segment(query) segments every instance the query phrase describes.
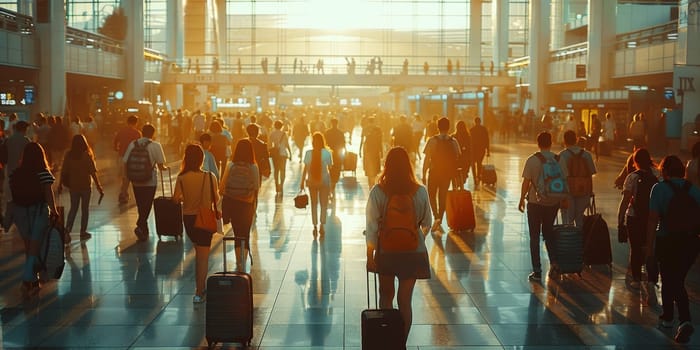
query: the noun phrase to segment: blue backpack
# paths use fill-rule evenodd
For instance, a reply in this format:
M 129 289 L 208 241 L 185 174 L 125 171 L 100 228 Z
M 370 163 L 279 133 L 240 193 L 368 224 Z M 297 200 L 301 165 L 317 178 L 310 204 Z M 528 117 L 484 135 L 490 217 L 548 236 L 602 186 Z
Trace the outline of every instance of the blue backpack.
M 542 169 L 536 183 L 536 193 L 539 200 L 549 201 L 562 200 L 567 197 L 569 191 L 567 181 L 563 174 L 559 161 L 559 157 L 555 155 L 554 157 L 550 158 L 545 157 L 541 152 L 538 152 L 534 155 L 539 159 L 542 164 Z

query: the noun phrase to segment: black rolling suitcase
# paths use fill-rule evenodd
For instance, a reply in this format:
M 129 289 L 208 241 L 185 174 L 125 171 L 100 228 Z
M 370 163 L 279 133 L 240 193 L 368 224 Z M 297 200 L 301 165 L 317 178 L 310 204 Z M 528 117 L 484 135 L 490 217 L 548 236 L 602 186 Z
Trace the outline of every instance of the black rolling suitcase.
M 183 223 L 182 204 L 173 202 L 172 199 L 173 190 L 170 169 L 168 169 L 170 193 L 170 197 L 165 195 L 165 185 L 163 175 L 163 171 L 160 171 L 162 195 L 154 199 L 153 205 L 154 209 L 156 226 L 156 232 L 160 241 L 161 236 L 173 236 L 177 239 L 183 236 Z
M 495 166 L 493 163 L 490 163 L 490 157 L 487 157 L 486 164 L 482 164 L 482 170 L 480 176 L 480 181 L 485 185 L 493 187 L 497 186 L 497 174 Z
M 249 274 L 242 272 L 227 272 L 226 267 L 226 241 L 236 239 L 225 235 L 222 241 L 224 257 L 223 259 L 224 271 L 208 277 L 206 285 L 206 314 L 205 337 L 210 348 L 217 343 L 226 342 L 239 343 L 246 347 L 250 345 L 253 335 L 253 299 L 252 280 Z
M 361 314 L 361 324 L 362 346 L 362 350 L 375 349 L 379 350 L 390 349 L 405 349 L 404 328 L 403 319 L 398 309 L 378 309 L 377 284 L 377 277 L 374 273 L 375 308 L 370 310 L 369 272 L 367 272 L 367 295 L 368 309 L 363 310 Z
M 553 246 L 555 251 L 554 257 L 559 269 L 559 273 L 564 274 L 570 274 L 574 273 L 580 275 L 583 268 L 583 235 L 582 230 L 573 225 L 554 225 L 554 231 L 555 241 Z
M 596 212 L 595 196 L 592 196 L 591 205 L 588 209 L 583 221 L 583 234 L 584 242 L 583 259 L 585 265 L 607 265 L 612 268 L 612 254 L 609 230 L 608 226 L 602 215 Z

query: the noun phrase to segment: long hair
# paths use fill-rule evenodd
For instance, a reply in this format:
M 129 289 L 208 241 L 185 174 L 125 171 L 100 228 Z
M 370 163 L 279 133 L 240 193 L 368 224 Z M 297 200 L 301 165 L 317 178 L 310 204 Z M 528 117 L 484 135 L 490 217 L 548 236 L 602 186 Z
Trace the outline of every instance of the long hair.
M 322 168 L 322 151 L 326 146 L 324 135 L 319 132 L 314 132 L 312 139 L 312 155 L 310 165 L 310 175 L 312 179 L 317 180 L 321 180 Z
M 240 139 L 237 143 L 232 159 L 233 162 L 242 162 L 252 164 L 256 164 L 254 152 L 251 141 L 247 139 Z
M 45 153 L 43 147 L 39 143 L 31 142 L 26 144 L 23 150 L 19 164 L 19 168 L 32 172 L 48 171 L 49 169 L 48 163 L 46 159 Z
M 71 159 L 78 160 L 84 155 L 82 154 L 86 154 L 91 158 L 89 159 L 94 159 L 94 155 L 92 150 L 87 142 L 85 137 L 81 134 L 75 134 L 72 139 L 72 144 L 70 150 L 68 151 L 68 155 Z
M 468 130 L 464 121 L 461 120 L 456 123 L 454 136 L 458 139 L 465 139 L 470 137 L 470 134 Z
M 419 184 L 415 177 L 407 151 L 402 147 L 393 147 L 387 154 L 383 170 L 378 177 L 377 183 L 383 188 L 386 193 L 397 194 L 401 194 L 412 193 Z
M 183 160 L 181 164 L 181 170 L 179 175 L 183 175 L 189 172 L 196 172 L 201 171 L 204 155 L 202 148 L 196 144 L 188 144 L 185 150 Z

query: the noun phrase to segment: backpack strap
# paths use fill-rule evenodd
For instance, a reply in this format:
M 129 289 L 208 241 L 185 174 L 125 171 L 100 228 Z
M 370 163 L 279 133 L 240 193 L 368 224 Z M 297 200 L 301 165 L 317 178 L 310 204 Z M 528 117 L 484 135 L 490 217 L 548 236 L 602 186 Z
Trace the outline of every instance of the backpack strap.
M 539 159 L 542 164 L 546 163 L 546 158 L 541 152 L 537 152 L 533 154 Z

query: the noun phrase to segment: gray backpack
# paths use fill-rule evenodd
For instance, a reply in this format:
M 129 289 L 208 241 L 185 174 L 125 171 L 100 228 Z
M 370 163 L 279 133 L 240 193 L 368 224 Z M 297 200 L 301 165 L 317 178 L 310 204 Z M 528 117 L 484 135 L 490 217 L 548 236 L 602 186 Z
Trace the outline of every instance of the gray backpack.
M 252 203 L 255 197 L 255 178 L 250 164 L 238 162 L 230 165 L 228 177 L 226 179 L 224 194 L 227 197 L 245 202 Z

